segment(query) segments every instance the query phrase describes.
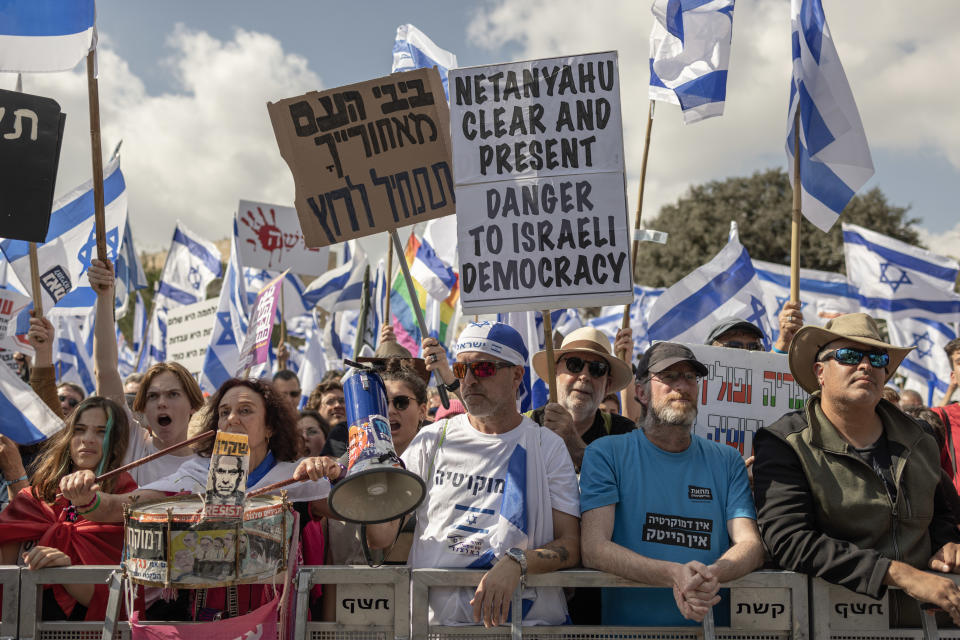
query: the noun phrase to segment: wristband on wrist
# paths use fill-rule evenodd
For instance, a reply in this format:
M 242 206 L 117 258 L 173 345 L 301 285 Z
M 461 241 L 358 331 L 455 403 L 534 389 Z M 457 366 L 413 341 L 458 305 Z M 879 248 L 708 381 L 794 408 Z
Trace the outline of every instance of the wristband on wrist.
M 85 515 L 91 513 L 97 509 L 100 505 L 101 500 L 101 496 L 98 491 L 96 494 L 95 500 L 91 501 L 92 508 L 87 509 L 86 507 L 90 506 L 89 504 L 77 509 L 77 515 Z
M 13 480 L 8 480 L 4 477 L 4 482 L 8 485 L 13 485 L 25 481 L 29 480 L 28 476 L 25 474 L 20 477 Z
M 782 354 L 786 355 L 789 352 L 781 350 L 774 345 L 773 345 L 771 350 L 775 353 Z
M 99 496 L 99 492 L 95 492 L 94 498 L 93 498 L 87 503 L 83 505 L 74 505 L 78 511 L 87 509 L 93 505 L 98 500 Z

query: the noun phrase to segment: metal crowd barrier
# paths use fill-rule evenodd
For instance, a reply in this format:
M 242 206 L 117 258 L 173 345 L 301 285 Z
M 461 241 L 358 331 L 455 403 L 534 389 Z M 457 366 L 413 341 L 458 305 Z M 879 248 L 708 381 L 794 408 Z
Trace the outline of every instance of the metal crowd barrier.
M 18 615 L 20 603 L 20 568 L 14 565 L 0 565 L 0 585 L 3 589 L 2 606 L 2 619 L 0 619 L 0 640 L 6 640 L 19 637 L 18 630 Z
M 410 570 L 403 566 L 388 566 L 375 568 L 364 566 L 301 566 L 296 577 L 296 617 L 294 636 L 296 640 L 314 640 L 379 639 L 408 638 L 410 626 Z M 318 585 L 337 585 L 336 601 L 336 622 L 307 621 L 311 586 Z
M 919 638 L 930 640 L 960 638 L 960 628 L 938 629 L 934 612 L 929 609 L 920 609 L 920 615 L 923 627 L 914 629 L 900 628 L 890 628 L 890 591 L 879 601 L 816 578 L 810 578 L 811 636 L 819 640 L 891 639 L 902 640 Z M 948 578 L 960 585 L 960 574 L 936 574 Z
M 478 570 L 431 569 L 411 570 L 405 567 L 327 566 L 302 566 L 295 577 L 297 614 L 293 631 L 297 640 L 377 640 L 382 639 L 457 640 L 501 638 L 543 640 L 562 638 L 572 640 L 637 639 L 682 640 L 698 638 L 725 640 L 827 640 L 960 638 L 960 629 L 938 629 L 932 612 L 922 613 L 923 629 L 890 628 L 888 596 L 878 601 L 800 574 L 776 571 L 758 571 L 722 586 L 730 589 L 730 627 L 713 627 L 710 617 L 702 627 L 675 627 L 671 628 L 580 626 L 483 628 L 434 626 L 428 623 L 429 590 L 438 587 L 475 587 L 485 572 Z M 31 571 L 12 566 L 0 566 L 0 583 L 3 587 L 3 615 L 0 621 L 0 639 L 19 638 L 30 640 L 94 640 L 104 637 L 108 627 L 115 627 L 117 639 L 127 640 L 130 636 L 128 623 L 41 621 L 43 584 L 103 584 L 119 575 L 115 566 L 62 567 Z M 528 577 L 529 586 L 651 588 L 613 575 L 583 568 Z M 307 621 L 310 587 L 318 584 L 338 584 L 335 622 Z M 941 574 L 960 584 L 960 575 Z M 515 595 L 514 607 L 519 610 L 519 592 Z
M 710 616 L 702 627 L 663 627 L 557 626 L 522 627 L 516 623 L 509 628 L 487 629 L 475 627 L 431 626 L 428 622 L 429 589 L 437 587 L 475 587 L 485 572 L 476 570 L 416 569 L 412 571 L 412 637 L 418 640 L 455 640 L 500 638 L 545 640 L 562 638 L 572 640 L 634 639 L 683 640 L 699 638 L 766 640 L 804 640 L 808 638 L 808 600 L 806 576 L 789 572 L 759 571 L 722 586 L 731 589 L 731 626 L 713 628 Z M 587 569 L 574 569 L 528 577 L 527 586 L 652 588 L 613 575 Z M 519 592 L 514 597 L 513 610 L 520 609 Z

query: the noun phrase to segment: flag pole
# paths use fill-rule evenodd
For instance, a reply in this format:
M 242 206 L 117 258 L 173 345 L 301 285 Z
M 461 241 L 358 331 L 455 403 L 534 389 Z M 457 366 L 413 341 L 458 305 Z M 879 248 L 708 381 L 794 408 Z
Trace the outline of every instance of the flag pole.
M 654 111 L 655 100 L 649 100 L 649 105 L 641 167 L 640 181 L 632 247 L 631 285 L 633 283 L 637 265 L 640 242 L 637 233 L 642 228 L 642 210 L 645 184 L 645 180 Z M 630 326 L 630 313 L 632 304 L 625 304 L 620 328 L 625 329 Z M 630 351 L 623 351 L 617 355 L 625 361 L 630 361 Z
M 101 138 L 98 82 L 95 70 L 96 62 L 95 57 L 97 49 L 93 49 L 88 53 L 86 62 L 87 72 L 89 112 L 93 176 L 93 182 L 97 255 L 100 260 L 106 261 L 108 257 L 105 230 L 105 213 Z
M 386 278 L 386 298 L 384 316 L 385 314 L 384 322 L 389 325 L 392 325 L 391 316 L 391 300 L 390 293 L 392 288 L 393 268 L 393 249 L 391 239 L 388 233 L 387 267 Z M 377 339 L 379 343 L 379 335 Z
M 364 342 L 364 336 L 366 332 L 367 316 L 369 312 L 370 302 L 370 269 L 368 264 L 365 268 L 364 277 L 362 282 L 361 303 L 361 309 L 354 344 L 354 353 L 353 357 L 356 358 L 360 356 L 360 351 Z
M 555 361 L 553 341 L 553 334 L 552 321 L 549 309 L 541 311 L 543 321 L 544 341 L 547 363 L 549 398 L 550 403 L 557 403 Z
M 637 266 L 640 243 L 637 233 L 642 227 L 642 211 L 646 173 L 655 104 L 655 100 L 650 99 L 649 103 L 648 116 L 645 133 L 644 146 L 642 157 L 639 189 L 632 247 L 631 290 L 634 280 Z M 620 400 L 621 410 L 625 413 L 630 399 L 629 386 L 620 392 Z M 630 326 L 631 303 L 624 306 L 621 328 L 624 329 Z M 632 350 L 625 350 L 616 355 L 629 364 L 632 358 Z
M 43 316 L 43 309 L 41 287 L 38 264 L 37 247 L 36 242 L 29 242 L 29 260 L 31 275 L 31 284 L 33 300 L 35 312 L 35 317 L 40 318 Z
M 421 334 L 421 339 L 428 336 L 427 328 L 419 301 L 406 260 L 401 256 L 405 255 L 398 235 L 396 229 L 391 229 L 389 233 L 393 240 L 393 245 L 397 255 L 397 261 L 402 271 Z M 443 407 L 449 409 L 449 400 L 445 386 L 438 376 L 437 390 Z
M 801 215 L 801 186 L 799 133 L 800 125 L 800 107 L 798 102 L 794 120 L 794 138 L 793 199 L 791 233 L 791 254 L 790 271 L 791 275 L 790 298 L 791 302 L 799 302 L 799 254 Z

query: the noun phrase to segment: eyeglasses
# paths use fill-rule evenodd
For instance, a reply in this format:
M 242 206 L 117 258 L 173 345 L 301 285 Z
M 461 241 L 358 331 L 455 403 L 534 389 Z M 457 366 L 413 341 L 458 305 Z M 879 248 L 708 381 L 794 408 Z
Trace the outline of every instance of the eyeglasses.
M 595 361 L 585 361 L 583 358 L 575 357 L 566 357 L 563 361 L 568 372 L 572 374 L 579 374 L 587 364 L 589 375 L 594 378 L 601 378 L 606 376 L 610 370 L 610 366 L 605 360 Z
M 889 364 L 890 358 L 888 353 L 884 351 L 865 351 L 849 347 L 845 347 L 823 353 L 817 360 L 822 363 L 831 357 L 841 364 L 848 366 L 854 366 L 859 365 L 865 355 L 873 368 L 884 368 Z
M 390 400 L 394 408 L 399 411 L 403 411 L 407 409 L 414 398 L 406 395 L 394 395 Z
M 734 340 L 721 343 L 721 346 L 726 348 L 741 349 L 752 351 L 760 351 L 764 349 L 760 342 L 742 342 Z
M 691 383 L 697 383 L 701 377 L 699 373 L 688 371 L 684 372 L 672 371 L 666 371 L 653 374 L 651 377 L 654 377 L 667 384 L 674 384 L 681 380 Z
M 73 397 L 62 395 L 58 395 L 58 399 L 61 403 L 66 402 L 69 407 L 73 408 L 77 406 L 80 401 Z
M 516 366 L 509 363 L 486 361 L 478 361 L 467 363 L 457 362 L 453 363 L 452 367 L 455 377 L 462 379 L 466 377 L 468 369 L 477 378 L 486 378 L 495 375 L 496 371 L 502 368 L 506 368 Z

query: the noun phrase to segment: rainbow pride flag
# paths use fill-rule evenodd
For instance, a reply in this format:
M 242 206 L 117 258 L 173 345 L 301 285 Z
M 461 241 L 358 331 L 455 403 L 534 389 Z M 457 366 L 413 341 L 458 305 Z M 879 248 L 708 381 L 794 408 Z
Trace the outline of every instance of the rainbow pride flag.
M 458 274 L 439 260 L 430 244 L 411 233 L 405 248 L 404 257 L 413 277 L 415 293 L 423 311 L 429 334 L 439 340 L 441 344 L 448 345 L 452 342 L 458 318 L 459 286 Z M 398 342 L 409 350 L 414 356 L 418 356 L 423 337 L 418 326 L 411 296 L 402 273 L 399 269 L 393 280 L 390 294 L 391 308 L 391 320 Z M 442 300 L 427 294 L 427 289 L 418 277 L 432 279 L 427 285 L 432 292 L 449 290 L 449 294 Z M 438 281 L 444 282 L 442 288 L 438 285 Z

